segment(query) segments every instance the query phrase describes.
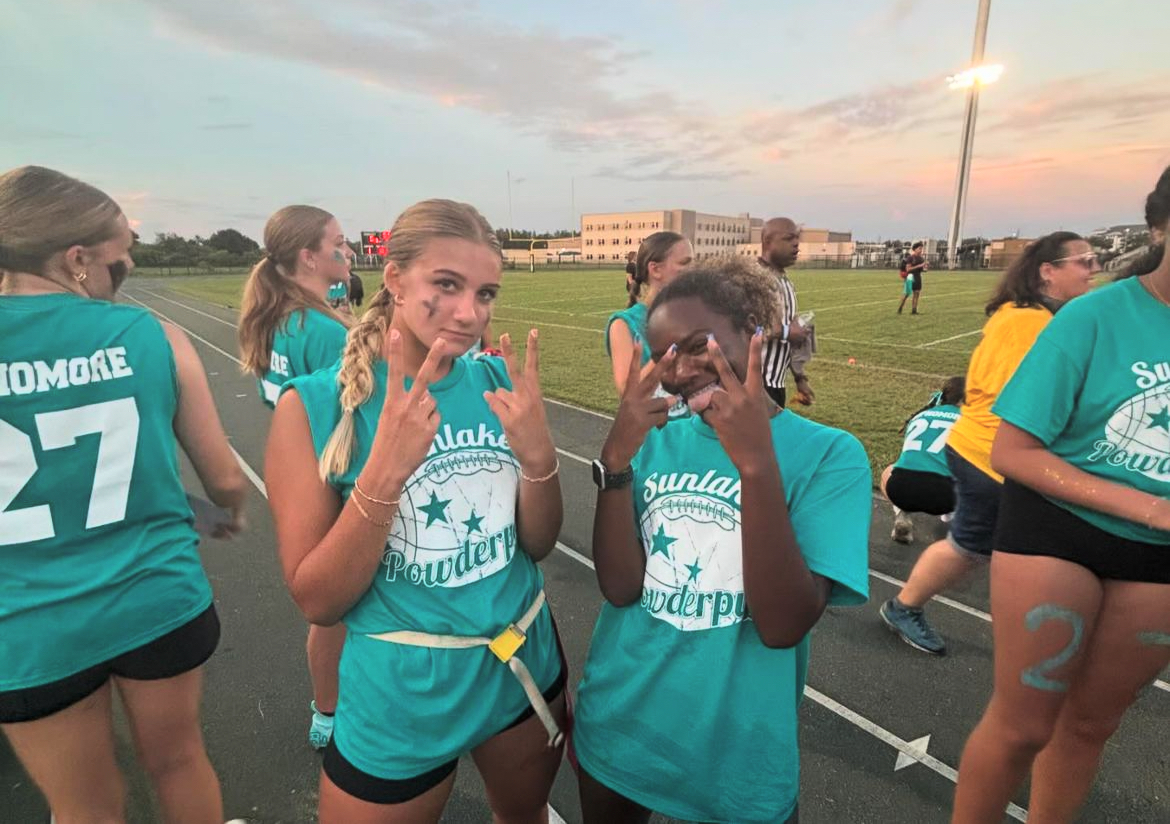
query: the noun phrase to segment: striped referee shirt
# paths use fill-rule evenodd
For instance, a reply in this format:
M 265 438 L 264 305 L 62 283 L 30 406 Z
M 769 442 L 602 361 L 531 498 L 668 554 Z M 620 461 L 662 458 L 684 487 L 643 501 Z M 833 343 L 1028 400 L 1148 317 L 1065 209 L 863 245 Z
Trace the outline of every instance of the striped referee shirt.
M 789 341 L 780 339 L 779 334 L 775 337 L 771 338 L 766 342 L 763 360 L 763 375 L 766 386 L 776 388 L 784 388 L 786 374 L 791 365 L 791 345 Z M 782 323 L 791 326 L 798 315 L 796 294 L 791 281 L 783 271 L 778 271 L 761 257 L 758 262 L 775 276 L 781 295 L 783 304 L 782 313 Z

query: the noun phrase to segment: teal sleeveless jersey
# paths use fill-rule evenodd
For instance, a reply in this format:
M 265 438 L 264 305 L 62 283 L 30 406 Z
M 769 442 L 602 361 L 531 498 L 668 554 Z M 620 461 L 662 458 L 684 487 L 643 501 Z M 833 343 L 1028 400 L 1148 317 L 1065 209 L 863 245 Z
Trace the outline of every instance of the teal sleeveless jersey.
M 293 378 L 328 367 L 337 362 L 345 346 L 347 329 L 335 319 L 315 309 L 303 309 L 292 313 L 278 326 L 273 336 L 269 369 L 259 382 L 260 398 L 269 408 L 273 408 L 283 385 Z
M 609 329 L 616 322 L 622 322 L 626 324 L 631 334 L 634 344 L 642 344 L 642 352 L 641 361 L 642 365 L 648 363 L 651 357 L 649 346 L 646 340 L 646 330 L 648 314 L 648 308 L 644 303 L 638 302 L 632 306 L 611 315 L 607 323 L 605 339 L 606 352 L 612 359 L 612 354 L 610 350 Z
M 645 366 L 651 359 L 650 347 L 646 337 L 646 331 L 648 316 L 648 308 L 646 304 L 639 302 L 633 306 L 613 314 L 608 320 L 605 338 L 606 353 L 612 358 L 609 336 L 609 329 L 616 322 L 622 322 L 626 324 L 631 334 L 634 344 L 641 344 L 642 348 L 641 357 L 641 365 Z M 685 402 L 681 401 L 674 404 L 669 411 L 669 419 L 689 417 L 690 413 L 689 406 Z M 669 397 L 660 385 L 656 390 L 655 397 Z
M 894 466 L 897 468 L 951 477 L 944 450 L 949 432 L 959 418 L 961 412 L 957 406 L 947 404 L 926 409 L 907 422 L 902 450 Z
M 61 294 L 0 297 L 0 531 L 0 692 L 51 683 L 152 641 L 196 617 L 211 604 L 211 591 L 197 554 L 198 540 L 180 480 L 173 422 L 179 395 L 172 350 L 159 323 L 143 309 Z
M 412 777 L 443 765 L 505 728 L 530 705 L 512 672 L 486 649 L 444 650 L 404 646 L 371 639 L 368 634 L 407 629 L 449 635 L 493 637 L 524 614 L 544 584 L 540 570 L 519 545 L 515 521 L 520 472 L 500 423 L 483 399 L 483 393 L 509 384 L 502 359 L 458 357 L 445 377 L 430 386 L 443 422 L 427 456 L 404 487 L 382 561 L 367 591 L 343 619 L 349 631 L 340 669 L 340 696 L 333 735 L 342 754 L 366 773 L 391 780 Z M 306 409 L 315 450 L 320 455 L 339 418 L 337 366 L 291 382 Z M 355 446 L 349 471 L 328 481 L 345 500 L 366 461 L 386 393 L 386 362 L 377 362 L 374 393 L 355 415 Z M 561 663 L 547 608 L 540 613 L 518 654 L 542 690 L 552 686 Z

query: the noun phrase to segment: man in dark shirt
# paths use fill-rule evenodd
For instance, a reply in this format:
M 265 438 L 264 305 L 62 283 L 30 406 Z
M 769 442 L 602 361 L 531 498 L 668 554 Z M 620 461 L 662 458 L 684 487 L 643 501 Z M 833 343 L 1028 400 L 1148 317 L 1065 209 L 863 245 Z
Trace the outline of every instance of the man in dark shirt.
M 923 253 L 924 244 L 920 241 L 913 244 L 910 255 L 905 264 L 907 282 L 910 288 L 909 293 L 904 295 L 897 311 L 901 315 L 907 298 L 912 295 L 912 315 L 919 314 L 918 309 L 919 299 L 922 288 L 923 273 L 927 268 L 927 263 Z
M 627 261 L 625 270 L 626 272 L 626 279 L 627 291 L 628 291 L 633 281 L 636 271 L 636 252 L 631 251 L 627 253 L 626 259 Z

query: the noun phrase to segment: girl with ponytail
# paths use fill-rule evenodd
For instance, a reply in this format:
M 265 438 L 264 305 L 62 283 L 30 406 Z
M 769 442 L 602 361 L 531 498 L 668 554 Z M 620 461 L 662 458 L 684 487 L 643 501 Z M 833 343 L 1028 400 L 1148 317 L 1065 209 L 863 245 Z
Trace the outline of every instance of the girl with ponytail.
M 692 261 L 693 255 L 691 243 L 679 233 L 662 231 L 648 236 L 641 244 L 637 253 L 632 277 L 627 277 L 629 297 L 627 308 L 611 316 L 607 324 L 606 348 L 611 360 L 614 380 L 619 396 L 623 394 L 636 342 L 642 344 L 642 365 L 649 361 L 649 349 L 645 341 L 647 309 L 660 289 L 675 279 L 680 271 Z
M 537 565 L 554 547 L 563 516 L 557 459 L 540 394 L 537 330 L 529 332 L 523 369 L 507 335 L 500 340 L 503 358 L 462 357 L 482 335 L 501 285 L 501 255 L 493 230 L 472 206 L 446 200 L 428 200 L 409 207 L 393 225 L 382 287 L 361 320 L 351 329 L 339 364 L 288 383 L 275 412 L 266 463 L 266 477 L 286 581 L 296 603 L 312 623 L 347 626 L 334 735 L 325 752 L 319 802 L 320 822 L 440 820 L 461 754 L 471 753 L 486 785 L 489 803 L 497 820 L 540 820 L 562 753 L 566 673 Z
M 244 288 L 238 332 L 243 369 L 259 380 L 261 400 L 272 409 L 281 386 L 292 378 L 328 366 L 336 361 L 344 344 L 349 317 L 334 310 L 327 301 L 330 288 L 338 283 L 347 283 L 352 255 L 336 217 L 314 206 L 294 205 L 282 208 L 270 217 L 264 231 L 265 255 L 253 268 Z
M 341 354 L 350 317 L 330 307 L 326 297 L 335 283 L 348 281 L 349 262 L 352 255 L 336 217 L 314 206 L 294 205 L 282 208 L 271 216 L 264 229 L 265 256 L 255 265 L 245 285 L 238 331 L 243 370 L 257 377 L 261 402 L 272 409 L 283 385 L 291 379 L 333 365 Z M 309 742 L 314 749 L 323 749 L 332 733 L 333 715 L 337 701 L 337 670 L 344 639 L 344 627 L 310 626 L 306 648 L 313 694 Z

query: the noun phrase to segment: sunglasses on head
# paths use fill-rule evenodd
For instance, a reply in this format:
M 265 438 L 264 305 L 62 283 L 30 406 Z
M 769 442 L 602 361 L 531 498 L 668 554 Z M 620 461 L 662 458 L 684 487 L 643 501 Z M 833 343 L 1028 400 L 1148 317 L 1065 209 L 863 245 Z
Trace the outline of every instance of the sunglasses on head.
M 1098 261 L 1098 255 L 1095 253 L 1085 253 L 1077 255 L 1064 257 L 1053 260 L 1052 263 L 1057 263 L 1073 261 L 1080 263 L 1085 266 L 1091 266 Z

